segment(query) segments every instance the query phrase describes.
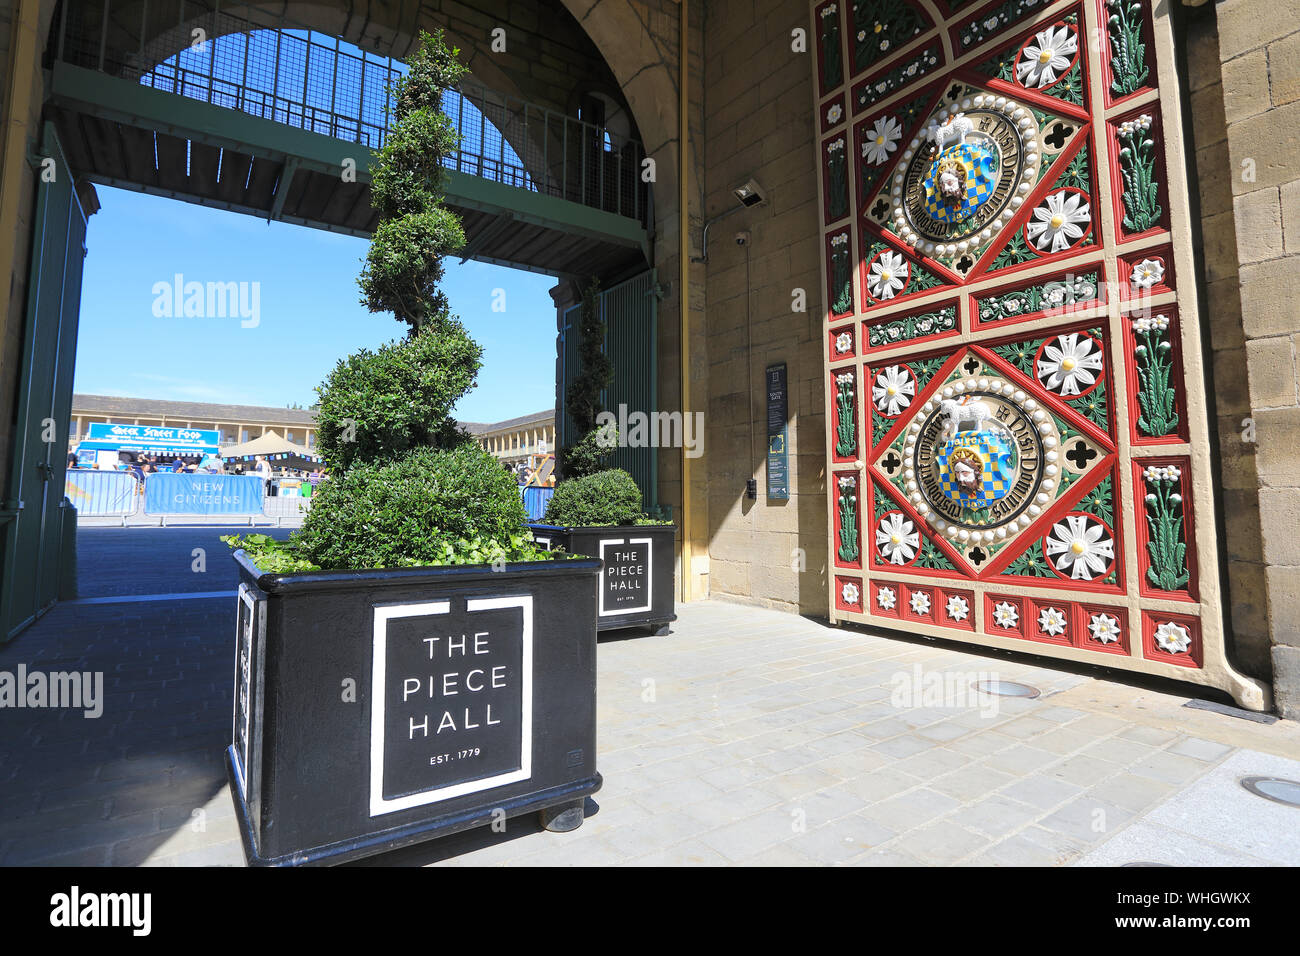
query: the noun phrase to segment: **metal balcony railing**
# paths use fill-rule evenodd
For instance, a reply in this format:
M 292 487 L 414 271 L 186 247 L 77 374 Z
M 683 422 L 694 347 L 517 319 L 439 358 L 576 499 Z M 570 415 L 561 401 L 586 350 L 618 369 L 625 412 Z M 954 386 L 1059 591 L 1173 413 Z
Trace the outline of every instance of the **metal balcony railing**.
M 224 11 L 219 0 L 63 0 L 51 58 L 172 93 L 378 150 L 389 132 L 392 103 L 389 87 L 407 68 L 399 60 L 374 54 L 252 5 L 228 3 Z M 460 147 L 443 165 L 475 177 L 557 197 L 646 223 L 648 191 L 640 176 L 645 153 L 640 143 L 565 114 L 467 81 L 444 96 L 443 108 L 462 135 Z

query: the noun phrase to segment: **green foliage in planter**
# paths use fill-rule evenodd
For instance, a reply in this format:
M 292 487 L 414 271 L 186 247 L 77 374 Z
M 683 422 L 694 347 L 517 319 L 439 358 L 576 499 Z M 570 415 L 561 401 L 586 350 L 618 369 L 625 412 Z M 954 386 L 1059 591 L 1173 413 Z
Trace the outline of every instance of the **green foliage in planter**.
M 549 559 L 533 545 L 523 526 L 526 516 L 514 476 L 459 429 L 451 415 L 454 404 L 475 384 L 483 353 L 458 320 L 448 314 L 446 297 L 439 289 L 443 258 L 465 243 L 459 219 L 443 206 L 443 160 L 457 147 L 458 134 L 441 110 L 442 96 L 467 73 L 439 34 L 423 34 L 408 75 L 396 85 L 392 130 L 372 166 L 372 200 L 380 217 L 359 282 L 365 303 L 372 311 L 389 311 L 410 327 L 405 339 L 343 359 L 319 389 L 319 445 L 332 477 L 317 490 L 303 528 L 283 543 L 261 536 L 229 539 L 234 546 L 243 546 L 263 571 L 352 570 Z
M 262 534 L 223 535 L 219 539 L 233 549 L 243 549 L 259 570 L 265 573 L 281 574 L 314 571 L 320 570 L 319 566 L 302 556 L 291 542 L 283 542 Z
M 617 426 L 595 428 L 588 432 L 580 441 L 563 449 L 562 454 L 565 481 L 592 475 L 605 469 L 604 463 L 617 443 Z
M 357 464 L 342 476 L 324 483 L 313 496 L 313 505 L 293 543 L 300 555 L 323 569 L 388 568 L 548 559 L 548 553 L 534 548 L 524 527 L 526 515 L 514 476 L 501 468 L 494 456 L 472 443 L 449 450 L 420 448 L 394 462 Z
M 372 166 L 372 202 L 381 220 L 375 231 L 359 281 L 363 303 L 374 312 L 390 311 L 415 330 L 446 316 L 447 299 L 437 286 L 443 275 L 441 258 L 464 247 L 465 237 L 458 217 L 442 205 L 445 174 L 442 161 L 459 146 L 459 133 L 440 109 L 444 91 L 454 87 L 469 70 L 457 61 L 458 50 L 446 47 L 440 30 L 432 36 L 423 33 L 421 45 L 409 63 L 409 73 L 394 86 L 393 125 Z
M 373 312 L 392 312 L 415 329 L 447 313 L 447 299 L 437 286 L 444 273 L 438 258 L 463 247 L 465 240 L 458 218 L 446 209 L 433 212 L 414 214 L 399 220 L 381 222 L 374 233 L 360 282 L 364 292 L 362 303 Z
M 643 512 L 641 491 L 628 473 L 620 469 L 610 469 L 579 478 L 567 480 L 558 484 L 544 514 L 543 523 L 564 527 L 613 526 L 647 523 Z
M 373 352 L 366 348 L 340 361 L 318 391 L 320 399 L 317 415 L 319 449 L 332 473 L 341 473 L 357 462 L 390 461 L 416 448 L 426 446 L 453 447 L 470 439 L 455 424 L 450 414 L 456 402 L 475 385 L 482 352 L 456 319 L 445 318 L 416 332 L 411 338 L 383 345 Z

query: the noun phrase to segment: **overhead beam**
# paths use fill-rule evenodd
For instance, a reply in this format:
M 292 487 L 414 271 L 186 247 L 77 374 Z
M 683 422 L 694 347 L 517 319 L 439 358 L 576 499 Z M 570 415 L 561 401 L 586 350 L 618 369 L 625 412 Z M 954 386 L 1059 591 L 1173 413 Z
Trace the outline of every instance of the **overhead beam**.
M 127 81 L 56 60 L 51 71 L 51 101 L 62 108 L 82 112 L 127 125 L 149 129 L 278 162 L 294 158 L 300 167 L 338 177 L 349 161 L 354 164 L 357 181 L 368 181 L 372 151 L 367 147 Z M 574 202 L 448 169 L 445 194 L 450 205 L 497 214 L 508 209 L 516 219 L 646 252 L 650 246 L 645 228 L 636 220 Z
M 82 178 L 94 183 L 165 198 L 174 199 L 209 207 L 248 215 L 271 222 L 267 208 L 257 207 L 226 201 L 200 194 L 167 189 L 153 185 L 90 172 L 86 172 Z M 371 234 L 365 230 L 356 229 L 288 215 L 281 215 L 277 221 L 292 225 L 297 225 L 368 240 Z
M 488 225 L 461 250 L 460 264 L 464 264 L 471 259 L 491 241 L 504 232 L 514 221 L 514 214 L 506 212 L 500 215 Z
M 298 160 L 292 156 L 286 159 L 276 186 L 274 200 L 268 220 L 282 220 L 284 205 L 290 190 L 294 175 L 299 165 Z

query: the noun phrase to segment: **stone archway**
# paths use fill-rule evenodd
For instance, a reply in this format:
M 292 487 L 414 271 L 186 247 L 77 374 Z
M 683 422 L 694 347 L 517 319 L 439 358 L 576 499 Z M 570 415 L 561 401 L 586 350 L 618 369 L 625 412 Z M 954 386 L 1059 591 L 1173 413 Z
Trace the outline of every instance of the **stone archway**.
M 678 96 L 676 48 L 667 46 L 667 40 L 653 32 L 630 0 L 563 0 L 564 5 L 598 48 L 617 81 L 637 126 L 646 155 L 657 159 L 654 198 L 656 222 L 671 222 L 678 207 Z

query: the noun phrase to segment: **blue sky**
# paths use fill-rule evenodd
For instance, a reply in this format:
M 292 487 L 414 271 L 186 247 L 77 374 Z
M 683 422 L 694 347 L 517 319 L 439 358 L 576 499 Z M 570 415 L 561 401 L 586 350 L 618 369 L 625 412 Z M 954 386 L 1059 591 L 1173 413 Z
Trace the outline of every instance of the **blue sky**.
M 360 303 L 356 280 L 367 245 L 364 240 L 97 185 L 102 209 L 89 220 L 74 390 L 79 393 L 276 406 L 315 403 L 315 388 L 341 356 L 400 336 L 406 327 L 387 314 L 370 314 Z M 455 310 L 485 353 L 478 384 L 455 409 L 460 420 L 490 422 L 532 413 L 554 406 L 555 313 L 548 291 L 556 283 L 552 277 L 449 258 L 443 286 Z M 155 283 L 174 284 L 178 272 L 185 282 L 242 282 L 248 305 L 257 282 L 257 325 L 245 328 L 239 317 L 161 317 Z M 505 290 L 505 312 L 491 309 L 496 289 Z

